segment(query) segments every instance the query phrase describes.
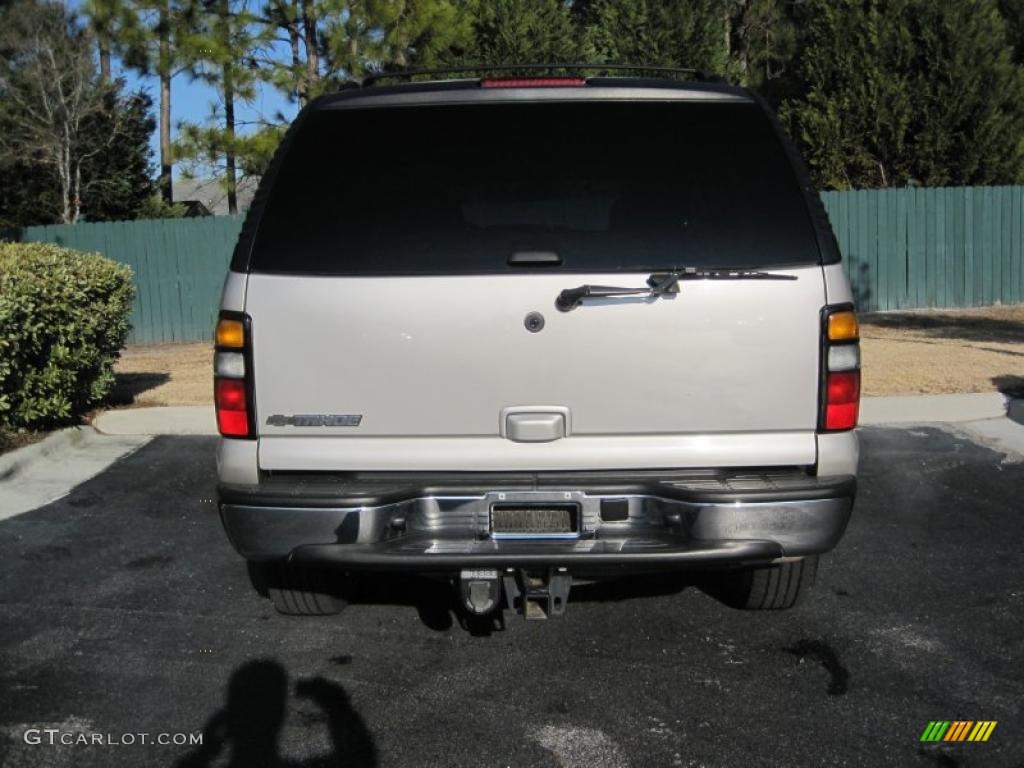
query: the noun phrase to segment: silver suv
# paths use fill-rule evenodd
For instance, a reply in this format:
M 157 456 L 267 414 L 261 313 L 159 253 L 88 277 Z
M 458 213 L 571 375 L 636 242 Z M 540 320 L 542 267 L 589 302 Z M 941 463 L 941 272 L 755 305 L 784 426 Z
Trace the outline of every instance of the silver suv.
M 220 515 L 232 544 L 250 564 L 255 583 L 283 613 L 322 614 L 340 609 L 347 575 L 357 571 L 400 570 L 449 578 L 466 610 L 477 615 L 507 609 L 535 618 L 563 613 L 572 582 L 642 571 L 693 569 L 708 573 L 729 603 L 748 608 L 787 608 L 813 583 L 819 554 L 834 548 L 848 523 L 855 491 L 860 355 L 851 293 L 824 210 L 790 141 L 764 103 L 747 90 L 701 79 L 560 76 L 478 77 L 350 88 L 318 99 L 300 112 L 265 176 L 237 244 L 223 291 L 215 360 Z

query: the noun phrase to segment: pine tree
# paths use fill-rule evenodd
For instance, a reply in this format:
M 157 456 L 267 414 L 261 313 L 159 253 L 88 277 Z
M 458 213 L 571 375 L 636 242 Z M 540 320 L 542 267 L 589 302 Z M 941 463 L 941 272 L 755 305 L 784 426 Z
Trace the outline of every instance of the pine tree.
M 329 0 L 321 37 L 324 53 L 325 76 L 331 85 L 346 80 L 358 80 L 370 73 L 408 68 L 432 68 L 451 61 L 469 48 L 473 39 L 473 21 L 477 14 L 478 0 L 352 0 L 339 7 L 329 4 L 337 0 Z
M 258 11 L 250 6 L 246 11 L 259 29 L 253 30 L 254 40 L 260 41 L 247 52 L 247 60 L 259 68 L 261 80 L 272 85 L 303 107 L 322 90 L 322 60 L 325 54 L 324 27 L 333 20 L 341 20 L 349 7 L 341 0 L 267 0 Z M 277 44 L 287 45 L 287 56 L 282 59 Z M 281 123 L 286 119 L 280 115 Z
M 912 42 L 904 27 L 909 0 L 891 0 L 888 14 L 883 14 L 876 0 L 812 0 L 802 14 L 802 49 L 799 56 L 800 78 L 809 85 L 804 94 L 783 104 L 781 113 L 804 152 L 819 185 L 830 188 L 887 186 L 889 179 L 902 179 L 906 172 L 904 144 L 911 120 L 911 106 L 906 82 Z
M 790 65 L 796 48 L 797 30 L 792 18 L 793 0 L 727 0 L 728 60 L 726 72 L 739 83 L 754 88 L 774 102 L 787 87 L 793 75 Z
M 303 28 L 298 0 L 269 0 L 262 8 L 257 18 L 267 34 L 288 45 L 289 58 L 282 60 L 272 48 L 266 51 L 259 49 L 252 51 L 251 55 L 261 67 L 263 79 L 272 85 L 302 106 L 308 102 L 309 96 L 305 75 L 307 67 L 303 55 Z
M 111 56 L 117 45 L 119 33 L 130 18 L 130 9 L 123 0 L 87 0 L 82 6 L 82 11 L 88 20 L 91 31 L 96 42 L 102 79 L 107 83 L 111 81 Z
M 1024 0 L 1000 0 L 999 7 L 1002 16 L 1006 24 L 1009 40 L 1014 49 L 1014 57 L 1017 64 L 1024 64 Z
M 173 161 L 171 137 L 172 104 L 171 89 L 173 79 L 188 70 L 185 41 L 188 32 L 190 6 L 183 0 L 132 0 L 124 19 L 121 34 L 125 63 L 143 74 L 155 74 L 159 84 L 159 143 L 160 165 L 158 184 L 161 195 L 167 204 L 172 202 L 172 169 Z
M 720 0 L 592 0 L 588 5 L 585 15 L 589 22 L 584 32 L 584 52 L 587 59 L 599 62 L 674 67 L 691 67 L 713 72 L 724 72 L 728 64 L 728 7 Z
M 237 133 L 236 105 L 254 101 L 258 94 L 259 74 L 250 54 L 265 43 L 255 16 L 249 12 L 245 0 L 198 0 L 197 5 L 189 14 L 192 25 L 183 55 L 188 64 L 191 76 L 211 86 L 218 94 L 220 103 L 213 106 L 210 124 L 202 126 L 191 123 L 179 124 L 180 137 L 175 146 L 175 154 L 186 162 L 212 167 L 224 184 L 230 214 L 237 213 L 238 152 L 245 147 Z
M 463 55 L 464 63 L 491 64 L 495 65 L 517 63 L 569 63 L 577 60 L 579 48 L 569 8 L 560 0 L 486 0 L 481 4 L 473 29 L 473 41 Z
M 383 69 L 414 67 L 419 68 L 435 68 L 450 50 L 468 47 L 473 39 L 473 22 L 479 10 L 477 2 L 459 2 L 455 0 L 372 0 L 367 9 L 373 25 L 381 30 L 375 65 Z
M 784 103 L 780 113 L 803 148 L 820 187 L 841 188 L 901 186 L 910 183 L 930 185 L 1012 183 L 1021 178 L 1024 160 L 1022 156 L 1024 72 L 1012 62 L 1004 24 L 992 0 L 810 0 L 800 21 L 804 33 L 798 68 L 807 89 Z
M 912 160 L 912 177 L 928 186 L 1014 183 L 1024 179 L 1024 70 L 1013 62 L 1013 50 L 1008 40 L 1006 27 L 994 0 L 919 0 L 910 18 L 910 30 L 918 45 L 909 83 L 913 118 L 907 143 Z

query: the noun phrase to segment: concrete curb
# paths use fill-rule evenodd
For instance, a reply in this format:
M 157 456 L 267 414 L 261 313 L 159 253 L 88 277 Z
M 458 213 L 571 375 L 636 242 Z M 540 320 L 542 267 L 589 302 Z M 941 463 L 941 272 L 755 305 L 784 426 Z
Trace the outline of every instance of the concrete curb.
M 860 413 L 860 424 L 864 426 L 887 424 L 912 424 L 946 422 L 952 423 L 965 422 L 1004 417 L 1008 411 L 1007 396 L 995 393 L 896 396 L 886 397 L 866 397 L 862 399 Z
M 973 442 L 1003 454 L 1002 464 L 1024 462 L 1024 427 L 1008 418 L 999 418 L 976 421 L 945 424 L 939 426 L 954 434 L 965 436 Z
M 75 426 L 66 428 L 52 433 L 40 441 L 9 452 L 0 456 L 0 481 L 11 479 L 24 467 L 33 462 L 81 445 L 88 440 L 88 433 L 93 431 L 91 427 L 85 426 Z
M 104 411 L 93 419 L 93 425 L 100 433 L 108 435 L 217 435 L 216 418 L 213 406 L 173 406 L 138 408 Z
M 149 436 L 108 436 L 100 434 L 89 425 L 65 429 L 50 435 L 40 442 L 13 451 L 0 457 L 0 521 L 37 508 L 66 495 L 79 484 L 102 472 L 115 462 L 149 442 Z

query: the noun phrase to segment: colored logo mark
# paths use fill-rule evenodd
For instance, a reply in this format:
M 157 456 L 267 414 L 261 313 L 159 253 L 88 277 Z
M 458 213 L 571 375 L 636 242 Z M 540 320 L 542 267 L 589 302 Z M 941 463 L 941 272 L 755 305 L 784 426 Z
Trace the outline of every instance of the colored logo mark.
M 988 741 L 998 721 L 930 721 L 920 739 L 923 742 L 933 742 L 944 741 L 949 742 L 978 741 Z

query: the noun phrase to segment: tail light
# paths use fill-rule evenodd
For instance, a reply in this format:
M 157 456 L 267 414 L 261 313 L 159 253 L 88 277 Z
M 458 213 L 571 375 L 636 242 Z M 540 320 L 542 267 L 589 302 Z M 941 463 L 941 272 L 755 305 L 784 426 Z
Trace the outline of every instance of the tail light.
M 250 323 L 247 315 L 233 312 L 222 312 L 216 328 L 215 341 L 214 373 L 215 405 L 218 428 L 221 436 L 235 438 L 255 438 L 255 423 L 252 399 Z
M 821 411 L 819 419 L 819 429 L 823 431 L 842 431 L 856 428 L 858 419 L 861 379 L 860 364 L 859 327 L 856 314 L 850 305 L 825 308 L 823 316 L 822 338 L 823 336 Z

